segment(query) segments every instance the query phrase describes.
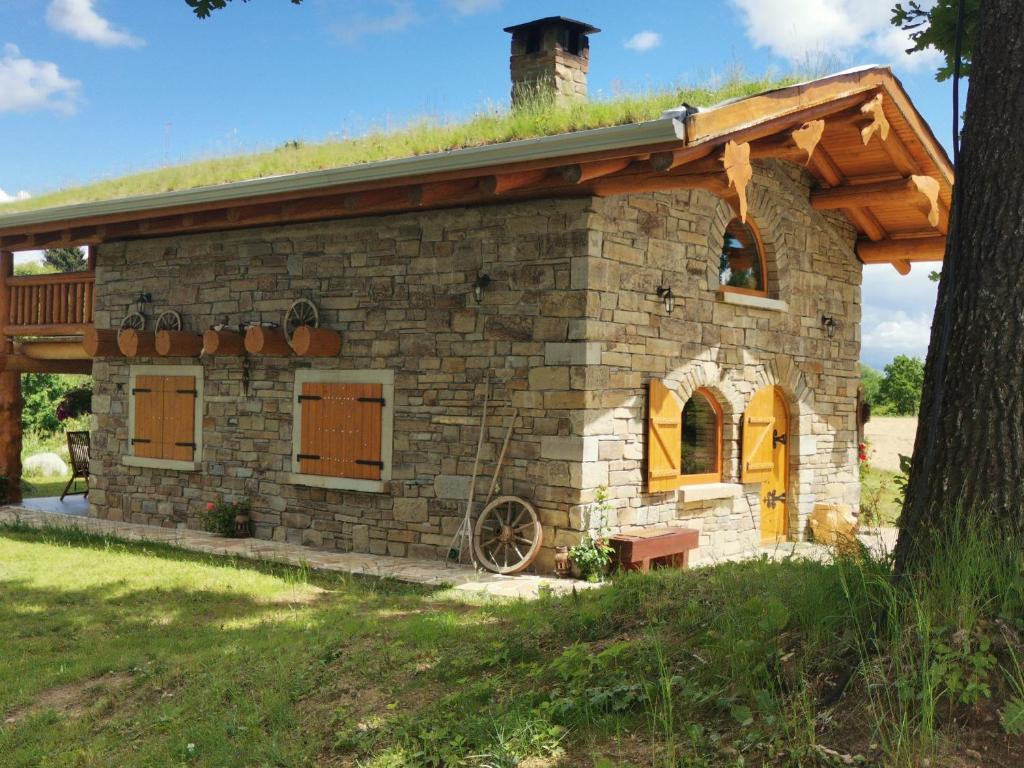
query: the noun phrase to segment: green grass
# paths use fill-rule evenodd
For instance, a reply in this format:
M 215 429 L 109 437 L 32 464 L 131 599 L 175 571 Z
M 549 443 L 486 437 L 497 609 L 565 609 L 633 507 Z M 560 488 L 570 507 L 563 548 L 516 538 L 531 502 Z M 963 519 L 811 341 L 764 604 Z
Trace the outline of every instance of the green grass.
M 902 510 L 902 500 L 899 489 L 896 483 L 899 473 L 875 467 L 861 466 L 861 496 L 860 505 L 862 519 L 871 525 L 896 525 Z
M 639 122 L 659 118 L 664 110 L 680 106 L 684 101 L 696 106 L 708 106 L 726 99 L 742 97 L 798 81 L 800 76 L 750 78 L 734 75 L 714 86 L 653 89 L 648 92 L 580 103 L 557 109 L 540 99 L 514 111 L 492 108 L 481 111 L 463 123 L 421 118 L 398 130 L 375 130 L 357 138 L 345 140 L 333 139 L 316 143 L 292 142 L 268 151 L 206 159 L 171 167 L 166 167 L 35 196 L 29 199 L 0 205 L 0 214 L 71 204 L 193 188 L 255 178 L 346 166 L 601 127 Z
M 998 724 L 1024 710 L 1017 633 L 1024 628 L 1018 550 L 983 532 L 955 530 L 957 558 L 943 557 L 933 577 L 895 585 L 885 564 L 857 558 L 831 563 L 761 560 L 712 568 L 620 577 L 604 589 L 532 602 L 467 604 L 442 591 L 189 554 L 161 546 L 129 545 L 73 532 L 0 529 L 0 762 L 5 766 L 240 766 L 359 765 L 368 768 L 519 765 L 677 768 L 840 765 L 823 748 L 858 757 L 854 764 L 907 767 L 963 750 L 953 721 L 989 711 L 968 736 L 992 744 L 986 765 L 1019 765 L 1021 756 Z M 855 678 L 838 706 L 822 709 L 818 701 L 853 661 Z
M 34 498 L 59 497 L 67 483 L 68 477 L 62 478 L 23 478 L 22 483 L 23 498 Z M 84 481 L 76 481 L 75 485 L 68 492 L 80 492 L 84 487 Z

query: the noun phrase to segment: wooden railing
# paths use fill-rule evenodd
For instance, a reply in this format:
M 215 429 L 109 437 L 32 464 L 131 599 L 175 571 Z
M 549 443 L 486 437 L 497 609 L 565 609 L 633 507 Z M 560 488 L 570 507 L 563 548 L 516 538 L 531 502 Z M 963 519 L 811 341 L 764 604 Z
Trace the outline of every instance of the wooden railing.
M 46 336 L 82 333 L 85 328 L 93 324 L 93 307 L 95 272 L 91 271 L 25 276 L 9 276 L 3 281 L 6 292 L 6 301 L 0 301 L 0 319 L 3 323 L 3 333 L 8 336 L 26 336 L 35 335 Z

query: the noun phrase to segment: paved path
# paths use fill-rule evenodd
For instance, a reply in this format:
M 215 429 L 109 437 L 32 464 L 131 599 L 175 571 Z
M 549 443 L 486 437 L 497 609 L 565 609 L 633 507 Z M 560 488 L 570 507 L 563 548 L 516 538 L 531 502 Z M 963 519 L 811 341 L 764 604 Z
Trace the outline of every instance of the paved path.
M 0 508 L 0 524 L 20 524 L 36 528 L 66 527 L 125 540 L 164 543 L 190 551 L 299 565 L 321 570 L 366 575 L 437 587 L 449 586 L 460 594 L 533 599 L 545 590 L 560 594 L 593 586 L 580 581 L 533 575 L 501 576 L 463 566 L 447 566 L 444 562 L 378 555 L 321 551 L 298 545 L 252 538 L 244 539 L 223 538 L 207 532 L 104 520 L 54 510 L 51 505 L 35 504 L 33 509 L 26 506 Z
M 534 599 L 546 590 L 556 595 L 598 586 L 584 582 L 537 575 L 501 576 L 463 566 L 450 566 L 438 561 L 378 555 L 321 551 L 302 546 L 260 539 L 231 539 L 200 531 L 104 520 L 83 516 L 74 505 L 62 506 L 54 499 L 24 501 L 24 506 L 0 508 L 0 525 L 20 524 L 36 528 L 55 527 L 71 528 L 124 540 L 163 543 L 191 551 L 304 566 L 320 570 L 365 575 L 436 587 L 449 587 L 459 594 L 492 597 Z M 809 542 L 782 542 L 777 545 L 750 551 L 750 557 L 765 555 L 774 559 L 797 557 L 826 561 L 833 554 L 829 548 Z M 880 528 L 862 533 L 857 537 L 877 556 L 891 552 L 895 544 L 896 528 Z

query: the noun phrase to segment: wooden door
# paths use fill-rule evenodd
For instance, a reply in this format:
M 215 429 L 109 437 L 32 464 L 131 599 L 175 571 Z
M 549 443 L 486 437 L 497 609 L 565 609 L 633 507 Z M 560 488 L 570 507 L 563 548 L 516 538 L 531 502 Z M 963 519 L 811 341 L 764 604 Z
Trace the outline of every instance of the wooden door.
M 788 514 L 789 440 L 789 414 L 784 396 L 778 387 L 770 386 L 758 391 L 752 398 L 744 416 L 742 482 L 760 482 L 760 518 L 761 538 L 763 542 L 774 542 L 784 538 L 787 533 Z

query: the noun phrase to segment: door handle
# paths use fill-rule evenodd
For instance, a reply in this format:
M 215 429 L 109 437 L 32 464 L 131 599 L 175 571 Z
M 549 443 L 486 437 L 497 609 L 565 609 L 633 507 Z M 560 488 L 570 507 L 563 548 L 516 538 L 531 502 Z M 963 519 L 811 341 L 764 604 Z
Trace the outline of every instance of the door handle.
M 778 503 L 785 503 L 787 499 L 785 493 L 779 494 L 776 490 L 772 489 L 765 497 L 765 504 L 770 509 L 774 509 Z

